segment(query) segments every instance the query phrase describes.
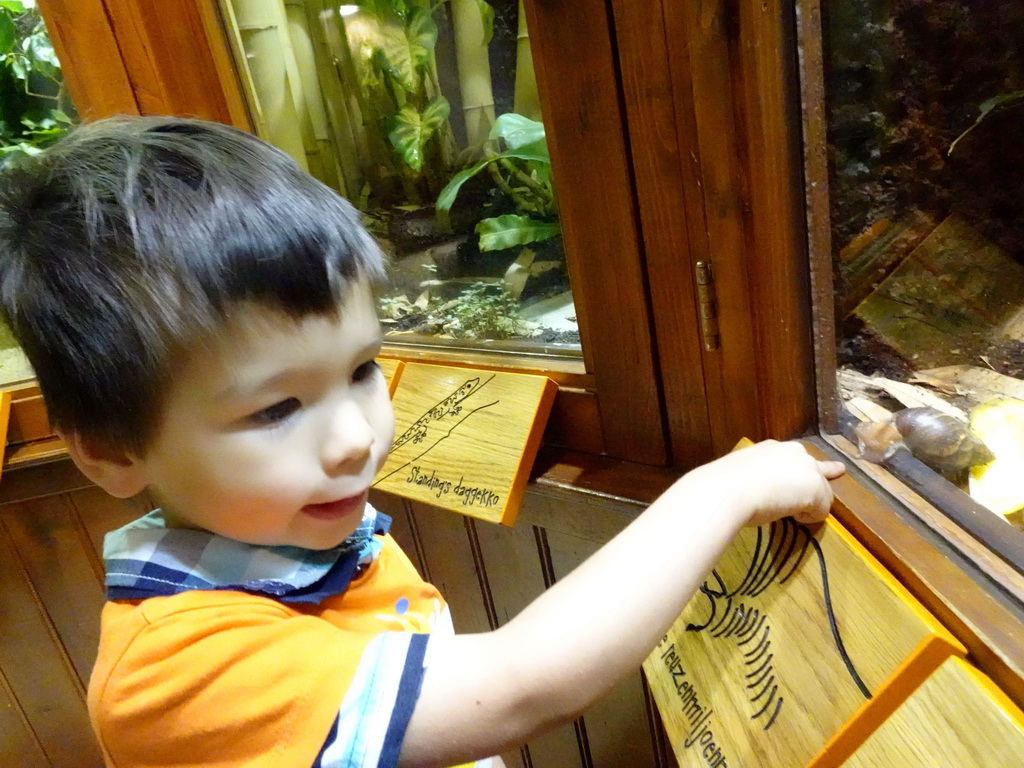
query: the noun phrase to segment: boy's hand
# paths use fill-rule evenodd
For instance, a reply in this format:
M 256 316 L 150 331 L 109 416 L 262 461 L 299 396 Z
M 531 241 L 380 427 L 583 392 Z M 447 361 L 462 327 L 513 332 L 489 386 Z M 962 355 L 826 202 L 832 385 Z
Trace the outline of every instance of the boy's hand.
M 701 484 L 703 493 L 709 493 L 720 498 L 725 495 L 735 502 L 747 525 L 762 525 L 790 515 L 802 523 L 819 522 L 827 517 L 834 496 L 828 481 L 843 475 L 845 466 L 839 461 L 816 461 L 799 443 L 768 440 L 735 452 L 694 470 L 684 478 Z

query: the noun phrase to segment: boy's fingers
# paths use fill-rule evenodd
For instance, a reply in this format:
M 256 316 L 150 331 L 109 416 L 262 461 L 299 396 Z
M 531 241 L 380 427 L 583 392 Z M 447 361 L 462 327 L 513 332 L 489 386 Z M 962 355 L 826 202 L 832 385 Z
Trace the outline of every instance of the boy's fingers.
M 819 461 L 818 464 L 819 469 L 826 478 L 830 480 L 837 478 L 845 473 L 846 469 L 845 465 L 841 462 L 837 461 Z

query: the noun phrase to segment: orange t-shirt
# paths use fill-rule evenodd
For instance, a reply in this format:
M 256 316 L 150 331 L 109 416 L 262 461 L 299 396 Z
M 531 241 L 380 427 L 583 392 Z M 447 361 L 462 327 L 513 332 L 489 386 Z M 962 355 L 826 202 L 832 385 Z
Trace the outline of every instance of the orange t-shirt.
M 393 765 L 419 690 L 429 632 L 452 630 L 447 608 L 437 589 L 422 580 L 397 544 L 387 535 L 380 554 L 342 593 L 317 604 L 284 603 L 267 596 L 236 591 L 206 589 L 144 599 L 109 601 L 103 610 L 100 652 L 89 686 L 88 702 L 91 719 L 110 768 L 165 768 L 204 765 L 279 768 Z

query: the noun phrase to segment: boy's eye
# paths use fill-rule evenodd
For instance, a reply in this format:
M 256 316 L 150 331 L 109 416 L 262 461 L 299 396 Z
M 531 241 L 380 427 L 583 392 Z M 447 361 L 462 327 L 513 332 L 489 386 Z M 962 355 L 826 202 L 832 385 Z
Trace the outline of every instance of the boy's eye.
M 287 418 L 301 407 L 300 401 L 296 398 L 288 398 L 261 410 L 253 414 L 249 417 L 250 421 L 258 425 L 273 425 L 279 423 Z
M 373 377 L 380 368 L 379 364 L 375 360 L 371 360 L 357 367 L 357 368 L 353 374 L 353 381 L 357 383 L 368 380 Z

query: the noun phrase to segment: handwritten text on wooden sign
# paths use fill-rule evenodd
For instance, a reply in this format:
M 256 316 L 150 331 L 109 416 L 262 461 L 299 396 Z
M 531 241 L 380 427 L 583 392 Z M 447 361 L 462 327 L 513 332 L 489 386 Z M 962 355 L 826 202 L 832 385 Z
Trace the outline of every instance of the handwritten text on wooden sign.
M 493 522 L 513 524 L 557 386 L 547 377 L 408 363 L 402 368 L 392 400 L 396 417 L 396 436 L 385 465 L 376 478 L 374 487 L 404 497 L 422 501 Z

